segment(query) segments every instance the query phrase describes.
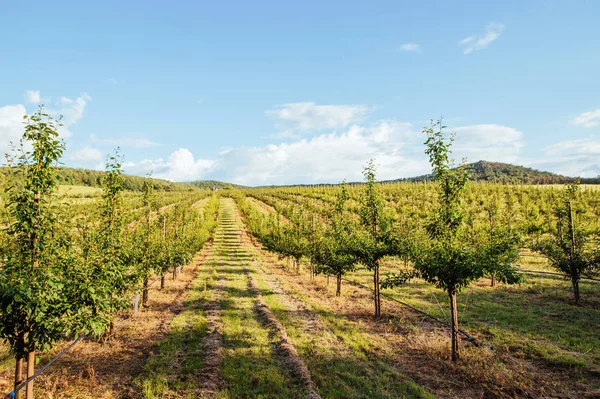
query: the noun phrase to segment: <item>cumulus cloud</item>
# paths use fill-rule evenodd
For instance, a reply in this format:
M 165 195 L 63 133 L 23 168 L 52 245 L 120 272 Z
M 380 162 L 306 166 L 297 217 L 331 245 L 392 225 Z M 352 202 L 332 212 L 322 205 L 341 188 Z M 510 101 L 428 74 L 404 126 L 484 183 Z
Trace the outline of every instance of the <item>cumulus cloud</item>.
M 48 107 L 50 114 L 56 117 L 62 116 L 61 123 L 64 125 L 58 130 L 62 137 L 67 138 L 72 136 L 72 132 L 68 129 L 75 124 L 81 119 L 88 104 L 93 99 L 86 93 L 82 93 L 78 98 L 72 99 L 64 96 L 60 97 Z
M 401 45 L 400 45 L 399 49 L 402 51 L 407 52 L 419 52 L 421 51 L 421 47 L 419 44 L 415 43 L 405 43 Z
M 431 169 L 424 151 L 424 135 L 410 123 L 393 120 L 384 120 L 368 125 L 354 124 L 340 131 L 325 132 L 310 137 L 258 146 L 222 149 L 213 159 L 196 159 L 189 149 L 178 149 L 167 159 L 144 160 L 127 170 L 141 175 L 153 169 L 155 176 L 177 181 L 208 179 L 221 180 L 246 185 L 336 183 L 346 179 L 350 181 L 362 181 L 362 168 L 368 160 L 374 158 L 378 167 L 378 179 L 387 180 L 414 176 L 429 173 Z M 472 161 L 483 159 L 510 162 L 516 162 L 523 145 L 521 132 L 516 129 L 500 125 L 489 124 L 458 127 L 452 130 L 457 133 L 453 151 L 456 158 L 467 157 Z
M 594 137 L 576 139 L 562 141 L 545 147 L 544 152 L 545 156 L 544 159 L 532 162 L 536 167 L 545 169 L 553 172 L 570 176 L 589 177 L 596 177 L 600 175 L 600 138 Z
M 24 93 L 25 103 L 32 104 L 40 104 L 41 102 L 41 98 L 40 91 L 31 90 L 29 90 Z
M 330 129 L 339 129 L 344 128 L 352 124 L 363 120 L 370 109 L 365 105 L 318 105 L 313 102 L 298 102 L 279 105 L 273 109 L 265 111 L 266 115 L 274 119 L 277 126 L 287 132 L 297 132 L 320 131 Z
M 481 50 L 486 48 L 502 34 L 505 28 L 503 24 L 495 22 L 492 22 L 486 25 L 484 32 L 482 34 L 469 36 L 461 40 L 459 44 L 464 47 L 463 52 L 466 55 L 473 53 L 475 51 Z
M 181 148 L 171 154 L 167 160 L 161 158 L 154 160 L 145 159 L 136 165 L 130 165 L 128 169 L 134 170 L 138 173 L 145 173 L 152 172 L 154 177 L 175 181 L 190 181 L 203 179 L 206 173 L 215 165 L 213 160 L 196 159 L 189 149 Z
M 59 127 L 58 132 L 62 138 L 67 138 L 73 136 L 70 128 L 82 118 L 86 107 L 91 99 L 89 95 L 84 93 L 75 99 L 64 97 L 60 97 L 52 102 L 50 98 L 43 101 L 49 101 L 48 110 L 57 120 L 60 115 L 64 115 L 62 121 L 63 126 Z M 17 145 L 24 132 L 24 117 L 28 112 L 24 104 L 20 104 L 0 107 L 0 151 L 4 153 L 10 150 L 10 141 Z M 24 97 L 26 103 L 31 104 L 39 104 L 42 100 L 40 91 L 29 90 L 25 92 Z M 34 112 L 32 108 L 29 113 Z
M 600 108 L 593 111 L 587 112 L 582 113 L 576 117 L 571 119 L 571 123 L 574 125 L 581 126 L 585 128 L 600 126 Z
M 516 129 L 502 125 L 492 124 L 475 125 L 458 127 L 450 129 L 456 133 L 456 139 L 453 148 L 453 152 L 456 156 L 465 157 L 470 161 L 487 160 L 512 163 L 518 162 L 520 152 L 524 146 L 523 137 L 523 133 Z
M 99 161 L 103 159 L 103 155 L 101 151 L 95 148 L 89 146 L 85 146 L 74 150 L 67 153 L 66 158 L 68 160 L 82 162 L 95 162 Z

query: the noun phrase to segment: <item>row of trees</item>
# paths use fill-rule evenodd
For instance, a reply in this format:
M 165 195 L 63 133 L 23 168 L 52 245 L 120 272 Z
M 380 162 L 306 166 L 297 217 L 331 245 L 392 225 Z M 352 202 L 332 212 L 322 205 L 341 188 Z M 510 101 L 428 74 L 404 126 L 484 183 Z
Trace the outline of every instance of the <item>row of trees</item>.
M 454 168 L 450 158 L 453 136 L 446 137 L 440 120 L 424 130 L 427 150 L 437 187 L 435 201 L 420 218 L 410 217 L 399 213 L 384 199 L 376 182 L 375 166 L 371 161 L 364 170 L 365 184 L 356 198 L 351 198 L 344 183 L 332 199 L 322 194 L 317 201 L 305 201 L 297 195 L 288 195 L 286 202 L 270 195 L 268 190 L 251 190 L 249 194 L 277 209 L 283 215 L 270 215 L 268 219 L 240 196 L 238 201 L 253 232 L 267 248 L 299 261 L 303 256 L 309 260 L 312 270 L 336 277 L 336 294 L 340 295 L 342 277 L 361 265 L 373 272 L 374 315 L 381 316 L 380 288 L 403 284 L 409 279 L 419 277 L 447 293 L 450 303 L 452 334 L 452 360 L 459 359 L 457 294 L 482 276 L 489 276 L 493 285 L 498 281 L 511 284 L 520 282 L 522 278 L 515 265 L 519 257 L 519 248 L 527 231 L 526 225 L 516 226 L 511 219 L 500 214 L 499 195 L 491 195 L 479 200 L 479 206 L 486 222 L 475 226 L 473 215 L 464 205 L 468 177 L 463 167 Z M 540 238 L 537 234 L 534 248 L 547 255 L 552 264 L 576 282 L 582 275 L 594 273 L 598 262 L 585 250 L 584 233 L 580 229 L 573 239 L 574 216 L 569 219 L 565 199 L 556 214 L 559 221 L 550 238 Z M 399 257 L 405 261 L 400 271 L 380 277 L 380 266 L 383 259 L 390 256 Z M 567 192 L 571 202 L 576 198 L 576 185 L 571 185 Z M 574 297 L 579 301 L 578 289 Z
M 73 221 L 62 214 L 62 205 L 55 194 L 58 182 L 57 165 L 66 149 L 57 132 L 60 124 L 41 108 L 36 114 L 28 117 L 19 152 L 9 160 L 10 170 L 17 175 L 12 177 L 5 195 L 10 224 L 0 238 L 0 337 L 7 341 L 16 358 L 15 387 L 23 380 L 23 362 L 27 358 L 27 377 L 34 373 L 36 352 L 48 350 L 57 341 L 82 334 L 101 335 L 111 328 L 115 316 L 129 305 L 129 295 L 142 288 L 147 306 L 147 280 L 154 274 L 164 274 L 168 268 L 186 264 L 207 240 L 215 223 L 216 199 L 212 200 L 204 211 L 199 210 L 183 213 L 179 208 L 154 218 L 156 208 L 152 181 L 146 178 L 144 186 L 144 221 L 132 227 L 125 226 L 122 196 L 125 187 L 121 167 L 121 158 L 118 153 L 108 157 L 102 183 L 103 193 L 100 201 L 89 205 L 87 217 Z M 27 398 L 33 398 L 33 381 L 27 385 Z M 190 202 L 180 205 L 189 207 Z

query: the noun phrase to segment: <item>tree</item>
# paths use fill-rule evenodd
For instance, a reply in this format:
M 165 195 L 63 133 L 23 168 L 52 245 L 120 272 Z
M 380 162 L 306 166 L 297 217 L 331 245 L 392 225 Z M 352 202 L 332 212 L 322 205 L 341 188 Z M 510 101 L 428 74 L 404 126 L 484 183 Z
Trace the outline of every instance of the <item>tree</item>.
M 92 230 L 93 237 L 89 242 L 89 248 L 84 248 L 88 254 L 80 263 L 80 269 L 89 284 L 84 286 L 81 298 L 88 310 L 86 317 L 93 333 L 97 335 L 103 333 L 109 326 L 111 335 L 113 325 L 112 320 L 115 314 L 128 306 L 128 300 L 124 298 L 135 277 L 124 253 L 125 247 L 122 238 L 123 221 L 122 212 L 122 193 L 124 189 L 121 166 L 122 160 L 117 149 L 114 155 L 108 155 L 106 162 L 106 171 L 102 178 L 102 200 L 100 204 L 100 214 L 99 222 L 94 227 L 86 226 L 86 230 Z
M 363 174 L 366 184 L 365 191 L 361 198 L 361 202 L 359 213 L 362 229 L 358 230 L 355 235 L 357 241 L 354 254 L 359 262 L 365 265 L 369 270 L 373 272 L 374 290 L 374 313 L 375 317 L 380 317 L 381 313 L 381 304 L 379 262 L 384 257 L 394 253 L 390 244 L 391 232 L 391 218 L 385 210 L 385 204 L 378 191 L 376 185 L 376 168 L 373 160 L 370 160 L 364 169 Z
M 430 216 L 426 226 L 427 235 L 429 239 L 414 246 L 411 257 L 414 263 L 414 268 L 423 279 L 446 292 L 450 300 L 452 349 L 452 360 L 455 361 L 459 358 L 457 293 L 475 280 L 481 277 L 487 272 L 486 267 L 487 254 L 484 247 L 469 233 L 469 229 L 464 228 L 465 213 L 461 205 L 463 194 L 468 179 L 464 168 L 452 169 L 453 163 L 449 157 L 454 134 L 447 141 L 441 120 L 431 123 L 431 127 L 423 129 L 427 137 L 425 142 L 427 154 L 433 169 L 433 174 L 438 188 L 439 202 L 437 207 Z M 509 244 L 503 248 L 511 248 Z
M 44 350 L 54 342 L 81 326 L 78 297 L 80 281 L 72 279 L 77 273 L 71 254 L 71 242 L 67 228 L 61 224 L 57 216 L 58 210 L 53 200 L 53 194 L 57 187 L 56 166 L 62 155 L 65 147 L 57 132 L 61 122 L 54 120 L 41 106 L 35 114 L 25 117 L 26 126 L 16 158 L 9 158 L 9 166 L 20 175 L 7 192 L 7 204 L 11 219 L 8 234 L 8 242 L 2 255 L 3 265 L 0 269 L 0 336 L 7 341 L 16 358 L 15 387 L 22 378 L 23 358 L 27 355 L 27 377 L 34 373 L 36 351 Z M 27 398 L 33 398 L 33 381 L 27 385 Z
M 481 201 L 487 216 L 489 225 L 487 230 L 488 236 L 488 241 L 483 243 L 485 257 L 484 261 L 487 272 L 491 279 L 491 286 L 494 287 L 497 280 L 506 283 L 512 284 L 522 282 L 522 276 L 513 265 L 519 258 L 518 246 L 522 240 L 519 234 L 512 232 L 510 228 L 504 228 L 504 226 L 498 226 L 499 201 L 497 197 L 492 196 L 486 201 Z
M 138 253 L 139 265 L 139 271 L 143 281 L 142 306 L 147 307 L 149 298 L 149 279 L 154 271 L 154 266 L 156 246 L 152 242 L 153 236 L 152 213 L 156 210 L 157 206 L 154 195 L 154 188 L 150 176 L 147 176 L 143 184 L 142 191 L 143 193 L 142 202 L 144 210 L 144 220 L 141 227 L 142 233 L 140 236 L 142 242 L 139 248 L 142 253 Z
M 543 239 L 533 245 L 533 249 L 540 252 L 546 256 L 552 266 L 571 280 L 576 305 L 580 303 L 579 283 L 582 275 L 591 275 L 597 273 L 599 260 L 597 254 L 586 249 L 589 233 L 583 228 L 576 225 L 574 206 L 579 188 L 579 182 L 574 182 L 566 185 L 555 213 L 557 218 L 556 228 L 553 232 L 551 238 Z
M 315 258 L 317 265 L 317 272 L 335 276 L 336 278 L 336 296 L 341 296 L 341 281 L 343 276 L 347 273 L 355 270 L 357 261 L 354 246 L 356 243 L 352 233 L 353 229 L 347 218 L 344 214 L 345 204 L 349 197 L 344 181 L 341 190 L 336 197 L 336 205 L 334 210 L 330 216 L 330 228 L 325 231 L 320 239 L 315 240 L 316 249 L 315 252 Z

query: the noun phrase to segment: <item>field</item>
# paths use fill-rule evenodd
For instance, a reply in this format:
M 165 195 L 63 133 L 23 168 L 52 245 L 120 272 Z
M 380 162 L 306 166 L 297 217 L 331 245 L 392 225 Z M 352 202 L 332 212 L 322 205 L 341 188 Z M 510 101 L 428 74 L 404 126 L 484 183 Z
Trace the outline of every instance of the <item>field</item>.
M 199 191 L 192 199 L 184 193 L 165 194 L 151 213 L 160 232 L 161 215 L 172 212 L 199 213 L 209 220 L 216 218 L 212 238 L 183 268 L 176 280 L 167 273 L 164 289 L 157 283 L 149 288 L 149 303 L 136 314 L 130 308 L 118 311 L 111 336 L 87 338 L 65 354 L 35 381 L 37 394 L 47 398 L 241 398 L 252 397 L 277 398 L 415 398 L 546 397 L 590 398 L 600 396 L 600 281 L 582 279 L 580 305 L 573 304 L 570 282 L 555 274 L 545 257 L 522 244 L 518 264 L 525 278 L 515 285 L 499 283 L 492 287 L 490 278 L 483 276 L 459 294 L 460 327 L 477 340 L 477 346 L 464 339 L 460 341 L 461 357 L 456 363 L 449 360 L 450 328 L 433 319 L 449 322 L 449 302 L 446 294 L 418 277 L 396 287 L 382 289 L 382 316 L 373 318 L 372 272 L 361 266 L 343 276 L 340 296 L 336 295 L 335 275 L 313 274 L 309 257 L 302 255 L 297 258 L 270 251 L 253 228 L 271 225 L 291 226 L 310 214 L 325 214 L 339 187 L 225 190 L 218 196 Z M 472 187 L 480 198 L 509 190 L 522 201 L 517 209 L 524 209 L 524 193 L 537 199 L 536 207 L 543 215 L 547 200 L 556 195 L 556 189 L 484 185 Z M 432 187 L 414 184 L 378 187 L 386 196 L 387 208 L 396 210 L 410 203 L 411 194 L 427 198 Z M 0 387 L 10 392 L 13 377 L 14 359 L 5 346 L 1 364 Z M 95 206 L 79 202 L 82 195 L 99 202 L 98 190 L 62 190 L 74 201 L 65 208 L 82 212 L 80 207 Z M 387 256 L 380 261 L 382 276 L 410 266 L 401 256 Z M 138 194 L 126 193 L 128 213 L 141 217 L 145 209 Z M 353 219 L 363 191 L 359 186 L 351 192 L 346 218 Z M 62 340 L 40 356 L 39 365 L 46 363 L 70 342 Z M 596 191 L 585 190 L 582 200 L 593 204 Z M 527 222 L 527 210 L 514 214 L 515 221 Z M 424 201 L 419 211 L 424 212 L 432 205 Z M 474 224 L 486 221 L 483 214 Z M 593 209 L 587 210 L 592 221 Z

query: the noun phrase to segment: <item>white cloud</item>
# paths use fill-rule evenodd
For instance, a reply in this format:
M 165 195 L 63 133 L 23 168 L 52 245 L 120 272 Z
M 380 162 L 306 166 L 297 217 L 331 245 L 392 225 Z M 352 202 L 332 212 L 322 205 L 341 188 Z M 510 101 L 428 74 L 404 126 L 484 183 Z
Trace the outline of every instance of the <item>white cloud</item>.
M 341 131 L 322 133 L 310 138 L 298 138 L 289 142 L 281 142 L 260 146 L 222 149 L 213 159 L 196 159 L 189 149 L 178 149 L 167 159 L 144 160 L 128 170 L 141 175 L 153 169 L 155 177 L 179 181 L 205 179 L 213 179 L 248 185 L 319 183 L 335 183 L 346 179 L 350 181 L 362 181 L 362 168 L 370 158 L 374 158 L 378 167 L 378 179 L 386 180 L 415 176 L 431 172 L 431 168 L 424 153 L 424 136 L 409 123 L 392 120 L 384 120 L 371 125 L 363 126 L 355 124 Z M 481 159 L 510 162 L 516 162 L 523 144 L 521 131 L 506 126 L 489 124 L 483 125 L 464 126 L 453 129 L 457 134 L 453 149 L 455 157 L 467 157 L 474 161 Z
M 93 148 L 89 146 L 86 146 L 67 152 L 65 157 L 67 160 L 83 162 L 96 162 L 102 160 L 103 156 L 102 152 L 97 149 Z
M 520 152 L 524 146 L 523 138 L 523 133 L 516 129 L 502 125 L 492 124 L 483 124 L 458 127 L 449 130 L 456 132 L 456 139 L 452 149 L 455 156 L 466 157 L 470 163 L 480 160 L 484 160 L 513 163 L 518 162 Z
M 409 52 L 419 52 L 421 51 L 421 47 L 419 44 L 415 43 L 405 43 L 401 45 L 400 45 L 399 49 L 402 51 Z
M 583 138 L 563 141 L 548 146 L 544 148 L 545 158 L 531 163 L 542 169 L 569 176 L 590 177 L 596 177 L 600 175 L 600 138 L 594 137 Z
M 154 177 L 175 181 L 189 181 L 198 180 L 204 178 L 206 172 L 210 170 L 214 165 L 214 160 L 195 159 L 191 151 L 185 148 L 181 148 L 172 153 L 166 161 L 161 158 L 154 160 L 143 160 L 138 165 L 128 168 L 135 170 L 138 174 L 152 172 Z
M 352 124 L 363 120 L 368 112 L 370 108 L 364 105 L 318 105 L 313 102 L 298 102 L 279 105 L 273 109 L 265 111 L 266 115 L 274 119 L 278 127 L 286 131 L 297 132 L 320 131 L 328 129 L 337 129 L 344 128 Z
M 485 27 L 485 31 L 480 35 L 473 35 L 463 39 L 458 43 L 462 46 L 465 46 L 463 53 L 466 55 L 471 54 L 472 52 L 484 49 L 487 47 L 501 35 L 505 28 L 503 24 L 495 22 L 491 22 Z
M 61 123 L 64 125 L 58 130 L 62 137 L 67 138 L 72 136 L 72 132 L 68 129 L 73 125 L 76 124 L 83 116 L 86 106 L 92 99 L 87 93 L 83 93 L 74 100 L 67 97 L 59 97 L 54 104 L 48 107 L 50 114 L 57 118 L 62 115 Z
M 587 112 L 582 113 L 576 117 L 571 119 L 571 123 L 575 125 L 582 126 L 585 128 L 600 126 L 600 108 L 593 111 Z
M 23 118 L 27 112 L 24 106 L 19 104 L 20 105 L 11 105 L 0 107 L 0 149 L 2 155 L 10 150 L 10 143 L 17 145 L 24 132 Z
M 0 106 L 0 152 L 4 153 L 10 151 L 10 142 L 17 145 L 24 132 L 24 116 L 33 113 L 34 109 L 28 111 L 23 104 Z M 61 114 L 64 116 L 61 122 L 63 126 L 58 128 L 59 135 L 63 138 L 67 138 L 73 136 L 70 128 L 79 121 L 82 117 L 87 104 L 92 98 L 88 95 L 84 93 L 74 100 L 66 97 L 60 97 L 48 105 L 48 112 L 57 120 Z M 42 99 L 40 91 L 29 90 L 24 93 L 24 98 L 27 103 L 38 105 L 42 100 L 47 101 L 51 99 Z
M 32 104 L 40 104 L 42 100 L 41 101 L 40 91 L 29 90 L 24 93 L 25 103 Z
M 227 173 L 226 177 L 236 183 L 253 185 L 328 182 L 338 182 L 344 179 L 352 181 L 362 180 L 362 168 L 369 159 L 375 158 L 379 166 L 378 175 L 379 179 L 392 179 L 397 177 L 426 171 L 427 163 L 423 156 L 416 160 L 412 151 L 415 139 L 422 139 L 412 129 L 410 124 L 393 121 L 382 121 L 370 127 L 352 126 L 345 132 L 324 134 L 308 139 L 304 139 L 289 143 L 272 144 L 262 147 L 243 148 L 229 152 L 217 162 L 218 169 Z

